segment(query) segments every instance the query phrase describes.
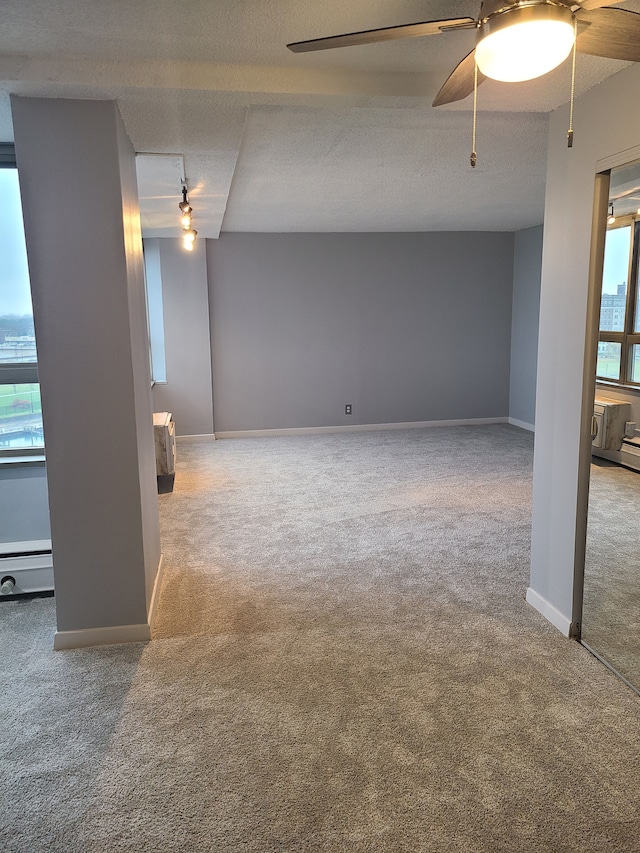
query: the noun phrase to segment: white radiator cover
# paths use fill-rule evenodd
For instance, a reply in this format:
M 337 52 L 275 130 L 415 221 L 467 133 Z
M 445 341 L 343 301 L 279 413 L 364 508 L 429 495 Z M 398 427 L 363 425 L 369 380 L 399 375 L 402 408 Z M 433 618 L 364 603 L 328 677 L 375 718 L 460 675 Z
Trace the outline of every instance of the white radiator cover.
M 15 584 L 11 594 L 29 594 L 54 591 L 53 563 L 50 540 L 36 540 L 29 541 L 6 543 L 0 543 L 0 582 L 6 577 L 14 578 Z
M 621 464 L 634 470 L 640 471 L 640 437 L 624 438 L 619 455 Z

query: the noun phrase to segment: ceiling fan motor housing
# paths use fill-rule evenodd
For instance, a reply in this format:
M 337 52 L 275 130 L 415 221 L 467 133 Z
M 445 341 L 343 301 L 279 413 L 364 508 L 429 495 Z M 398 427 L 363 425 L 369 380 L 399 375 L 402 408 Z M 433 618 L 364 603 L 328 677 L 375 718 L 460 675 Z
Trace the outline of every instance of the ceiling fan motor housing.
M 572 10 L 576 3 L 572 0 L 511 0 L 485 0 L 481 4 L 481 8 L 478 23 L 479 28 L 493 24 L 495 26 L 497 20 L 503 20 L 502 26 L 522 20 L 531 20 L 538 16 L 545 18 L 549 12 L 549 7 L 560 7 L 559 15 L 563 14 L 562 8 L 568 11 L 567 20 L 572 21 Z M 503 18 L 508 12 L 509 17 L 508 22 Z M 530 11 L 536 8 L 540 11 Z
M 515 82 L 534 78 L 546 73 L 563 61 L 570 53 L 574 40 L 574 17 L 571 0 L 517 0 L 509 3 L 504 0 L 486 0 L 482 3 L 477 35 L 476 58 L 479 68 L 487 77 L 508 82 Z

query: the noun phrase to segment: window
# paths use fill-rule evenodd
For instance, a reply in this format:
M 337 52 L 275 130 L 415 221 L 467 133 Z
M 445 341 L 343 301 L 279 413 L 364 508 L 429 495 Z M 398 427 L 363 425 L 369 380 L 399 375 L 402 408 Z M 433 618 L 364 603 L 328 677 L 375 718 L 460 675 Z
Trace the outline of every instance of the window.
M 158 238 L 153 240 L 143 240 L 144 254 L 145 282 L 149 336 L 150 360 L 151 376 L 154 383 L 166 383 L 165 341 L 164 336 L 163 301 L 160 250 Z
M 602 286 L 596 375 L 598 380 L 624 385 L 640 385 L 640 289 L 638 285 L 638 255 L 640 247 L 640 217 L 636 215 L 617 218 L 614 224 L 609 227 L 606 235 Z
M 0 268 L 0 455 L 43 451 L 44 444 L 34 325 L 18 177 L 13 146 L 0 144 L 0 256 L 2 260 Z

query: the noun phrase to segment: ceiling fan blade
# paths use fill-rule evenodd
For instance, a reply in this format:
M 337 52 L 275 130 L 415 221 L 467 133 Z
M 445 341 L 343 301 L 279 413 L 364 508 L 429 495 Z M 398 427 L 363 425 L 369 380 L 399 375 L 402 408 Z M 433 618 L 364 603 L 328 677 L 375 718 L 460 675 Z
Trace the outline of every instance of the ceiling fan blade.
M 475 48 L 459 63 L 441 88 L 433 102 L 434 107 L 454 102 L 463 99 L 474 91 Z M 487 78 L 478 69 L 478 86 Z
M 622 0 L 577 0 L 582 8 L 582 9 L 590 11 L 613 5 L 622 2 Z
M 626 61 L 640 62 L 640 14 L 631 11 L 619 9 L 597 9 L 592 11 L 579 11 L 575 14 L 579 22 L 590 24 L 577 37 L 577 50 L 583 53 Z
M 390 27 L 328 37 L 293 43 L 286 45 L 290 50 L 296 53 L 382 42 L 392 40 L 417 37 L 440 33 L 444 30 L 471 27 L 476 25 L 475 19 L 467 17 L 424 22 Z

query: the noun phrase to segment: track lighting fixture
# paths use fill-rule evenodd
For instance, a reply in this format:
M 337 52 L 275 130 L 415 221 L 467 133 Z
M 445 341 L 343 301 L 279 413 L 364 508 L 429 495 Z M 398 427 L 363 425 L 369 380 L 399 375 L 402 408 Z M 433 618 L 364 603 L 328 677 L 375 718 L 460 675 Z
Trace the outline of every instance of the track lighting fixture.
M 609 203 L 609 215 L 607 219 L 607 224 L 610 225 L 614 224 L 616 220 L 616 218 L 614 214 L 614 207 L 613 202 Z
M 197 231 L 192 228 L 192 214 L 193 210 L 188 200 L 187 193 L 187 188 L 184 184 L 182 191 L 183 200 L 178 204 L 181 214 L 180 220 L 183 231 L 183 247 L 188 251 L 192 251 L 194 247 Z
M 179 208 L 184 215 L 190 215 L 192 210 L 187 197 L 187 188 L 185 184 L 182 189 L 183 200 L 179 204 Z

